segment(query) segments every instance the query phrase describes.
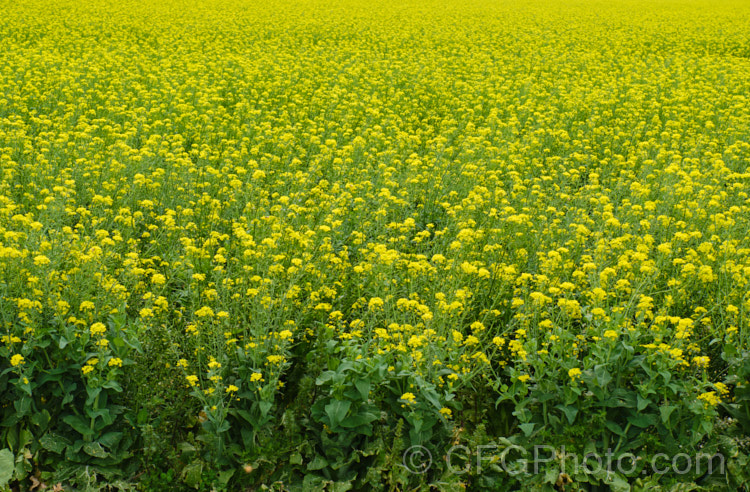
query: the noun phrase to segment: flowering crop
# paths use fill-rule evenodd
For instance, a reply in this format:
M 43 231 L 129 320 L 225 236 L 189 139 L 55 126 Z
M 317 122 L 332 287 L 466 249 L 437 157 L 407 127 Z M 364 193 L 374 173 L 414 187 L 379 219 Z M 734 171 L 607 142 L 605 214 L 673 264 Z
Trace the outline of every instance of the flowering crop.
M 397 451 L 416 444 L 438 451 L 446 444 L 509 437 L 521 447 L 540 439 L 574 448 L 653 454 L 706 446 L 721 416 L 738 418 L 732 432 L 750 434 L 747 388 L 750 297 L 750 13 L 747 2 L 665 1 L 522 2 L 478 0 L 438 2 L 186 1 L 21 0 L 0 5 L 0 326 L 0 442 L 9 442 L 18 481 L 40 468 L 48 479 L 73 480 L 81 467 L 96 466 L 111 480 L 158 465 L 138 460 L 138 450 L 165 457 L 191 488 L 206 480 L 218 488 L 296 479 L 313 488 L 333 482 L 409 488 L 419 480 L 504 488 L 520 477 L 443 476 L 436 469 L 420 477 L 391 471 Z M 575 476 L 577 482 L 601 483 L 601 477 Z M 557 473 L 533 478 L 554 485 Z M 252 473 L 229 473 L 246 463 Z

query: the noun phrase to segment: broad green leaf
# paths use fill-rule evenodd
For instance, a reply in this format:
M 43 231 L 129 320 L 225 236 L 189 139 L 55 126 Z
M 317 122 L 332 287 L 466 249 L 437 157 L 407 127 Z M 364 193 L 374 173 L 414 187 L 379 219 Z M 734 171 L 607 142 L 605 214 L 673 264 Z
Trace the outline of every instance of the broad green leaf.
M 2 449 L 0 452 L 0 487 L 5 488 L 8 484 L 13 476 L 14 464 L 14 456 L 12 452 L 8 449 Z
M 351 405 L 349 401 L 334 400 L 325 406 L 325 411 L 329 418 L 330 422 L 330 426 L 333 428 L 338 426 L 342 422 L 346 415 Z
M 108 432 L 98 439 L 100 443 L 110 449 L 115 448 L 120 442 L 122 440 L 123 434 L 122 432 Z
M 527 423 L 519 425 L 519 427 L 522 431 L 526 437 L 529 437 L 532 433 L 536 424 L 534 423 Z
M 51 417 L 49 413 L 45 408 L 41 411 L 33 414 L 30 420 L 35 426 L 40 427 L 44 430 L 47 426 L 51 420 Z M 39 433 L 39 430 L 35 431 Z
M 94 457 L 99 458 L 105 458 L 109 456 L 109 453 L 103 448 L 99 442 L 85 442 L 83 446 L 83 451 L 87 454 Z
M 61 420 L 78 432 L 84 437 L 93 435 L 93 430 L 89 427 L 90 423 L 85 420 L 81 417 L 76 415 L 67 415 Z
M 594 373 L 598 384 L 602 387 L 606 387 L 608 383 L 612 380 L 612 377 L 607 369 L 606 365 L 598 365 L 594 367 Z
M 371 381 L 364 379 L 360 380 L 356 380 L 354 384 L 360 394 L 362 400 L 365 401 L 368 399 L 371 386 Z
M 189 487 L 198 489 L 200 485 L 203 469 L 203 463 L 199 461 L 195 461 L 186 466 L 182 471 L 181 476 L 182 481 Z
M 641 395 L 637 395 L 637 411 L 639 412 L 646 408 L 651 402 L 647 399 L 642 397 Z
M 564 413 L 568 421 L 571 426 L 574 422 L 578 412 L 578 410 L 576 407 L 572 406 L 556 405 L 558 406 L 554 407 L 560 409 Z
M 636 427 L 642 428 L 646 428 L 654 424 L 655 424 L 655 416 L 647 414 L 640 414 L 642 415 L 629 416 L 627 419 L 629 423 Z
M 307 466 L 307 470 L 312 471 L 319 470 L 325 468 L 328 464 L 327 460 L 318 454 Z
M 676 405 L 664 405 L 659 408 L 662 422 L 665 424 L 668 422 L 670 417 L 673 412 L 677 407 Z
M 218 481 L 222 488 L 226 488 L 230 480 L 234 474 L 236 470 L 234 469 L 229 469 L 231 470 L 226 470 L 219 473 Z
M 69 440 L 61 436 L 57 435 L 53 433 L 48 433 L 39 438 L 40 445 L 45 449 L 54 453 L 58 454 L 62 454 L 66 447 L 71 444 Z
M 606 420 L 605 425 L 608 429 L 614 433 L 619 436 L 625 436 L 625 433 L 620 425 L 613 421 L 607 421 Z
M 340 425 L 345 428 L 354 428 L 363 425 L 369 424 L 373 421 L 378 419 L 379 416 L 371 412 L 361 412 L 354 415 L 348 417 L 343 420 Z

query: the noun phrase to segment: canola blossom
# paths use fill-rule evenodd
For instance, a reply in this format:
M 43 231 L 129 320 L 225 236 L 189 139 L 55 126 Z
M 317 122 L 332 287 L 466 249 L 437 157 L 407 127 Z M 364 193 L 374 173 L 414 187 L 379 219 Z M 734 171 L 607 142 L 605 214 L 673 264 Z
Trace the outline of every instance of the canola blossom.
M 272 461 L 313 464 L 304 471 L 365 487 L 366 471 L 335 475 L 356 465 L 331 452 L 336 445 L 374 466 L 376 441 L 397 449 L 453 443 L 509 435 L 594 444 L 627 443 L 646 452 L 679 448 L 680 432 L 709 437 L 719 416 L 747 412 L 745 356 L 750 338 L 750 4 L 728 0 L 521 1 L 366 1 L 124 0 L 21 0 L 0 4 L 0 415 L 7 424 L 39 429 L 40 451 L 72 464 L 110 466 L 132 458 L 125 446 L 143 446 L 143 428 L 168 432 L 149 420 L 176 401 L 172 435 L 199 434 L 205 450 L 188 459 L 217 469 L 251 462 L 247 485 L 280 479 Z M 307 444 L 279 451 L 278 432 Z M 584 423 L 597 414 L 600 435 Z M 20 446 L 12 452 L 36 470 Z

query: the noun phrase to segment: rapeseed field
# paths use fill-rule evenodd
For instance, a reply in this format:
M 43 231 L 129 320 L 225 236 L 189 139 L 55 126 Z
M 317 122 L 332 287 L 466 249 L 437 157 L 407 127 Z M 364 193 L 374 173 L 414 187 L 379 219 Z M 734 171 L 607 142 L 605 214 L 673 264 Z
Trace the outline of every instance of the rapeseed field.
M 0 3 L 0 490 L 593 490 L 748 490 L 750 471 L 750 3 L 724 0 L 498 1 L 136 0 L 19 0 Z

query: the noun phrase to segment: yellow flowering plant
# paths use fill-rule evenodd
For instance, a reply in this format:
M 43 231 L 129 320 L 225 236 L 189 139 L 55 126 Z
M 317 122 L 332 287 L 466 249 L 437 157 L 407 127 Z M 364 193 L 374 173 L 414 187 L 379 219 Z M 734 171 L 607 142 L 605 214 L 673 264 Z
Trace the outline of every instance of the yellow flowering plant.
M 502 472 L 497 461 L 457 474 L 442 460 L 453 445 L 565 445 L 568 450 L 633 452 L 643 458 L 630 474 L 572 474 L 573 488 L 692 488 L 713 485 L 747 489 L 747 359 L 750 276 L 750 117 L 747 37 L 750 3 L 738 0 L 591 0 L 586 2 L 485 0 L 343 2 L 215 0 L 20 0 L 0 3 L 0 418 L 0 466 L 10 463 L 12 478 L 0 474 L 0 490 L 34 480 L 73 489 L 102 488 L 241 490 L 275 486 L 306 489 L 428 489 L 526 490 L 564 488 L 559 459 L 532 476 Z M 643 463 L 660 453 L 694 452 L 699 448 L 729 456 L 725 473 L 644 473 Z M 407 471 L 402 452 L 423 445 L 435 458 L 429 470 Z

